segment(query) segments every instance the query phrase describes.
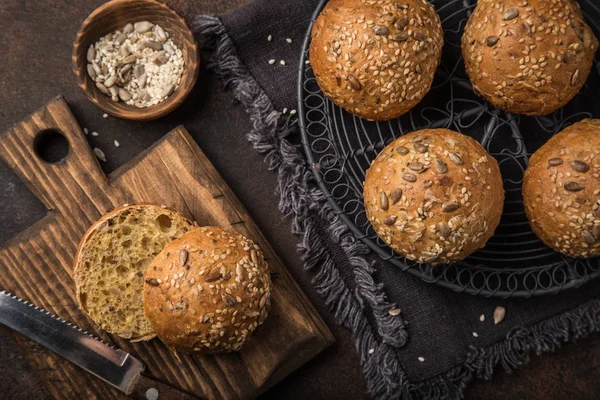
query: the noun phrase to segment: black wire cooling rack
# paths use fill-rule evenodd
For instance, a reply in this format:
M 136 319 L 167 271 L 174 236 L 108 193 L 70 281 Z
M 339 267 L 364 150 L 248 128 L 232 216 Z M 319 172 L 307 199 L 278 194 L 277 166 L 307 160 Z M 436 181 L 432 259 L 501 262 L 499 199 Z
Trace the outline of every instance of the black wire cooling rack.
M 432 0 L 441 19 L 445 34 L 444 53 L 432 89 L 422 102 L 410 112 L 396 120 L 381 122 L 370 122 L 351 115 L 333 104 L 319 89 L 308 61 L 308 51 L 312 24 L 327 1 L 322 0 L 314 13 L 304 41 L 300 62 L 298 87 L 299 103 L 299 119 L 304 149 L 318 183 L 339 216 L 359 238 L 381 257 L 406 272 L 455 291 L 492 297 L 525 297 L 556 293 L 577 287 L 600 276 L 600 259 L 574 259 L 566 257 L 545 246 L 532 231 L 525 214 L 521 194 L 522 177 L 530 155 L 554 134 L 571 124 L 582 119 L 600 116 L 600 64 L 597 59 L 585 87 L 566 107 L 548 116 L 535 118 L 503 113 L 473 94 L 461 57 L 460 41 L 464 26 L 477 0 Z M 396 138 L 411 131 L 432 127 L 453 129 L 474 137 L 498 160 L 503 176 L 506 195 L 504 211 L 500 225 L 485 247 L 458 264 L 438 266 L 415 263 L 396 254 L 378 238 L 366 217 L 362 197 L 365 172 L 379 151 Z M 600 7 L 591 0 L 579 0 L 586 18 L 596 35 L 600 37 Z

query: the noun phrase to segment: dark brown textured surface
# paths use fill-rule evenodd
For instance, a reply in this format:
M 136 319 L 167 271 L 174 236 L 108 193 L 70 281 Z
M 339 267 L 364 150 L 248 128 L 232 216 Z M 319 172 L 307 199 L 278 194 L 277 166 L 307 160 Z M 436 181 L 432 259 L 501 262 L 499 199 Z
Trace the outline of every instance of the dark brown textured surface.
M 281 217 L 277 209 L 276 176 L 268 172 L 261 156 L 251 148 L 243 134 L 252 128 L 242 107 L 234 103 L 231 96 L 223 91 L 216 79 L 202 70 L 196 88 L 181 107 L 168 116 L 149 123 L 130 122 L 111 118 L 103 120 L 101 111 L 87 101 L 77 86 L 70 65 L 72 44 L 82 20 L 102 2 L 97 0 L 78 1 L 52 0 L 41 2 L 25 2 L 18 0 L 0 1 L 0 48 L 7 49 L 0 62 L 0 131 L 4 131 L 58 94 L 64 94 L 80 124 L 101 134 L 97 137 L 87 137 L 90 143 L 105 150 L 109 163 L 101 165 L 106 172 L 110 172 L 145 149 L 178 124 L 184 124 L 229 185 L 241 200 L 333 331 L 338 342 L 269 391 L 264 397 L 275 399 L 365 399 L 363 379 L 352 341 L 345 331 L 336 325 L 304 273 L 295 247 L 297 239 L 290 232 L 290 220 Z M 500 373 L 490 382 L 475 383 L 466 393 L 467 399 L 594 399 L 600 397 L 600 337 L 568 345 L 556 353 L 533 358 L 531 363 L 511 375 Z M 15 345 L 19 343 L 20 351 L 44 355 L 46 350 L 0 326 L 0 397 L 11 399 L 50 399 L 33 364 L 26 363 Z M 45 209 L 4 164 L 0 163 L 0 241 L 4 242 L 45 215 Z M 222 13 L 249 0 L 174 0 L 167 3 L 188 19 L 200 13 Z M 113 148 L 112 141 L 118 139 L 122 147 Z M 55 368 L 64 368 L 63 362 Z

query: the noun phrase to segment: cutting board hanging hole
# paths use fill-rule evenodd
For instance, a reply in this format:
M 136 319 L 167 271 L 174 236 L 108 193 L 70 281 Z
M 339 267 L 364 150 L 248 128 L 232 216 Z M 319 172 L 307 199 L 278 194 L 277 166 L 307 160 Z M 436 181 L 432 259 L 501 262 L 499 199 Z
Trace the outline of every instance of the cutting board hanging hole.
M 63 133 L 56 129 L 46 129 L 39 132 L 35 138 L 34 143 L 34 148 L 36 155 L 45 161 L 52 164 L 61 161 L 66 158 L 69 152 L 69 143 Z

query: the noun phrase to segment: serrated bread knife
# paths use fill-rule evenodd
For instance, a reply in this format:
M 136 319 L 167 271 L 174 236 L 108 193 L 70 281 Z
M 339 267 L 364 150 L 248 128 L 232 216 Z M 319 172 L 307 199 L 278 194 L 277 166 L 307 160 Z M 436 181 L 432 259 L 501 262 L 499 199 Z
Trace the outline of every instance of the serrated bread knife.
M 71 324 L 66 322 L 44 310 L 34 306 L 4 291 L 0 291 L 0 322 L 51 350 L 113 386 L 126 394 L 138 399 L 151 400 L 173 399 L 190 400 L 197 398 L 187 394 L 169 385 L 155 380 L 141 373 L 146 369 L 143 363 L 126 352 L 108 345 Z

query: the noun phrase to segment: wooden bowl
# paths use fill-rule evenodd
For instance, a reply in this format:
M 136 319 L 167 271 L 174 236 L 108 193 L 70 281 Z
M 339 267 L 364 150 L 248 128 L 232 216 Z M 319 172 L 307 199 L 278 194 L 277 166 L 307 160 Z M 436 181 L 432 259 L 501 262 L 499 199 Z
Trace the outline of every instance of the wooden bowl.
M 79 85 L 89 100 L 106 113 L 115 117 L 133 120 L 151 120 L 164 116 L 181 105 L 192 89 L 197 79 L 199 68 L 199 57 L 197 43 L 193 33 L 183 18 L 168 6 L 158 1 L 152 0 L 113 0 L 99 7 L 89 15 L 82 25 L 75 40 L 72 57 L 72 66 Z M 113 102 L 110 97 L 100 92 L 87 72 L 87 49 L 103 36 L 116 30 L 120 30 L 129 22 L 133 23 L 145 20 L 159 25 L 168 33 L 175 44 L 181 49 L 184 60 L 184 69 L 179 86 L 170 96 L 158 104 L 145 108 L 140 108 L 120 102 Z

